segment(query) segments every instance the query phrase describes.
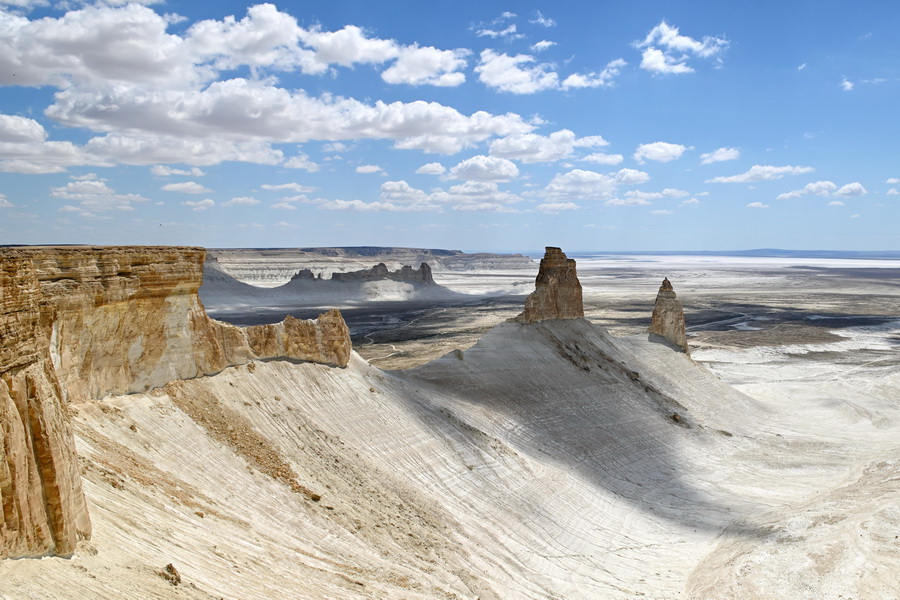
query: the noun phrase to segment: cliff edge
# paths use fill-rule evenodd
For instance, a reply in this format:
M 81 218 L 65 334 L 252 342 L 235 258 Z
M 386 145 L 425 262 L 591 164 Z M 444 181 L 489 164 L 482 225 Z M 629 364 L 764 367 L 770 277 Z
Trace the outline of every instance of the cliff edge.
M 240 328 L 208 318 L 196 292 L 201 285 L 205 249 L 184 247 L 72 247 L 0 248 L 0 449 L 5 460 L 0 461 L 0 500 L 3 509 L 0 524 L 0 558 L 53 554 L 70 556 L 78 540 L 89 537 L 91 529 L 81 485 L 79 468 L 65 404 L 90 401 L 109 395 L 144 391 L 171 381 L 216 373 L 226 367 L 264 358 L 282 357 L 343 367 L 348 364 L 351 350 L 349 331 L 339 311 L 333 310 L 305 322 L 289 317 L 277 324 Z

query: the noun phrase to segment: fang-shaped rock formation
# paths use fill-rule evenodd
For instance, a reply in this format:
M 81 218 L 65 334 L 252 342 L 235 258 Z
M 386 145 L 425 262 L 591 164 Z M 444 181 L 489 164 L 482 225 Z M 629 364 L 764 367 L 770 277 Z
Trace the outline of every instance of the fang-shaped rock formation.
M 584 316 L 581 285 L 576 274 L 576 264 L 574 259 L 568 259 L 559 247 L 546 247 L 535 282 L 535 290 L 526 299 L 524 311 L 514 320 L 527 323 L 551 319 L 569 319 L 580 318 Z
M 144 391 L 171 381 L 215 373 L 226 367 L 262 358 L 281 357 L 346 367 L 351 350 L 348 327 L 336 309 L 304 322 L 290 317 L 277 324 L 241 328 L 209 319 L 198 297 L 205 254 L 202 248 L 152 247 L 31 247 L 0 249 L 0 506 L 0 558 L 72 553 L 78 540 L 90 536 L 90 527 L 66 404 L 99 399 L 106 395 Z
M 652 316 L 652 320 L 649 330 L 650 334 L 660 336 L 686 353 L 689 353 L 686 335 L 684 313 L 682 303 L 678 300 L 673 288 L 668 279 L 664 278 L 657 295 Z

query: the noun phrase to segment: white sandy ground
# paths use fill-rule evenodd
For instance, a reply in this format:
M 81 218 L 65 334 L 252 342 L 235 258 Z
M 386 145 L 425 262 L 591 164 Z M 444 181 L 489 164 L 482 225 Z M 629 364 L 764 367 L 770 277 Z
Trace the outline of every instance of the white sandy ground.
M 409 372 L 386 374 L 355 357 L 347 370 L 272 360 L 179 384 L 175 391 L 125 396 L 73 407 L 95 535 L 71 558 L 0 562 L 0 598 L 896 598 L 900 589 L 900 411 L 893 397 L 900 386 L 899 373 L 858 369 L 841 380 L 826 400 L 807 395 L 750 399 L 670 348 L 639 337 L 615 339 L 582 320 L 529 325 L 504 324 L 470 349 Z M 266 473 L 268 459 L 288 463 L 300 484 L 322 496 L 317 503 Z M 183 578 L 176 588 L 157 574 L 170 562 Z M 185 397 L 196 404 L 185 413 Z
M 348 369 L 274 361 L 236 368 L 161 390 L 72 407 L 95 535 L 70 559 L 0 561 L 0 598 L 22 598 L 433 598 L 874 599 L 900 599 L 900 370 L 897 366 L 896 323 L 839 331 L 843 338 L 832 344 L 694 350 L 696 363 L 643 335 L 615 339 L 583 320 L 530 325 L 503 324 L 471 348 L 408 372 L 381 372 L 355 355 Z M 626 280 L 614 280 L 578 261 L 586 297 L 601 301 L 630 288 L 653 295 L 662 275 L 655 262 Z M 728 290 L 754 276 L 751 267 L 695 267 L 704 285 Z M 526 275 L 491 273 L 460 281 L 455 291 L 507 284 Z M 171 562 L 181 575 L 181 585 L 173 586 L 157 573 Z M 675 290 L 688 299 L 695 280 L 678 276 Z M 771 265 L 760 266 L 759 295 L 772 282 Z M 834 353 L 828 360 L 806 360 L 822 351 Z M 316 502 L 300 486 L 322 496 Z M 785 282 L 798 283 L 785 268 Z

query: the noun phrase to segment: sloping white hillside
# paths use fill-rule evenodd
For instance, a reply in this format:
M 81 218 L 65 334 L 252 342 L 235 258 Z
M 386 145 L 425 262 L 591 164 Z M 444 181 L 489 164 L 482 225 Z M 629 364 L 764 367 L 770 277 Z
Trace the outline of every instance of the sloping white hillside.
M 897 590 L 900 486 L 897 408 L 875 393 L 858 401 L 852 418 L 845 404 L 754 400 L 732 388 L 682 354 L 642 338 L 615 339 L 583 319 L 501 325 L 464 353 L 455 353 L 410 372 L 381 372 L 355 356 L 347 369 L 281 361 L 261 362 L 156 390 L 72 407 L 95 536 L 72 558 L 0 562 L 0 593 L 13 598 L 778 598 L 895 598 Z M 159 574 L 170 563 L 181 577 L 177 587 Z M 900 383 L 892 374 L 886 391 Z

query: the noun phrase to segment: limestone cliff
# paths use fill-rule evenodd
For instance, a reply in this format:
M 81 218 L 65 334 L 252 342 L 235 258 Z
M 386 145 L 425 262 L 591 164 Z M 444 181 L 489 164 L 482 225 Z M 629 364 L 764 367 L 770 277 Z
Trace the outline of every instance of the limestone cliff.
M 660 336 L 679 348 L 685 353 L 689 353 L 686 335 L 684 314 L 682 303 L 677 298 L 673 288 L 668 279 L 664 278 L 657 295 L 652 316 L 651 325 L 649 329 L 650 334 Z
M 522 322 L 532 322 L 550 319 L 570 319 L 583 317 L 582 288 L 577 276 L 575 260 L 567 258 L 559 247 L 546 247 L 544 257 L 541 261 L 538 274 L 535 281 L 535 290 L 526 298 L 525 309 L 515 320 Z
M 200 248 L 150 247 L 30 247 L 0 249 L 0 449 L 0 500 L 4 514 L 0 523 L 0 557 L 71 554 L 78 540 L 90 535 L 90 525 L 82 492 L 78 464 L 66 414 L 66 402 L 84 402 L 108 395 L 142 391 L 179 379 L 192 378 L 260 358 L 282 357 L 346 367 L 351 351 L 348 328 L 337 310 L 325 313 L 315 321 L 300 321 L 290 317 L 278 324 L 241 328 L 209 319 L 196 293 L 201 283 L 205 251 Z
M 349 282 L 383 280 L 390 280 L 425 285 L 435 285 L 430 266 L 423 261 L 418 270 L 406 264 L 396 271 L 390 271 L 384 263 L 380 263 L 369 269 L 347 272 L 336 272 L 332 274 L 331 281 L 342 282 Z M 298 273 L 295 277 L 304 277 L 312 280 L 312 274 L 308 269 Z

